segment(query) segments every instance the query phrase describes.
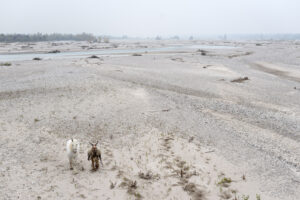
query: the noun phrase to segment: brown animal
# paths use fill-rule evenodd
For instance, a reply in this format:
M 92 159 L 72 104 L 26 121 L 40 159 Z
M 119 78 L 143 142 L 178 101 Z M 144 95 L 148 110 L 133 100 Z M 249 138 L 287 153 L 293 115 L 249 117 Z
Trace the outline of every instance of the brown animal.
M 89 143 L 93 146 L 92 147 L 88 152 L 88 160 L 91 160 L 92 162 L 92 166 L 93 170 L 97 170 L 99 167 L 99 158 L 102 166 L 103 166 L 101 155 L 101 153 L 99 149 L 97 148 L 98 140 L 95 144 L 91 143 Z

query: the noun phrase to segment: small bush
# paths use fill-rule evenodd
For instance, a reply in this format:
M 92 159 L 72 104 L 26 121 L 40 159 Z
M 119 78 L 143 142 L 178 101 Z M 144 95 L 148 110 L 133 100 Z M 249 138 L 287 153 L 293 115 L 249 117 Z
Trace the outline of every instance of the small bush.
M 220 185 L 224 187 L 228 187 L 231 182 L 232 182 L 231 178 L 227 178 L 225 177 L 219 181 L 218 184 L 219 185 Z
M 5 63 L 0 63 L 0 66 L 11 66 L 12 64 L 8 62 L 3 62 Z
M 132 56 L 142 56 L 142 54 L 137 53 L 133 53 Z
M 38 57 L 34 57 L 36 58 L 33 58 L 33 60 L 42 60 L 42 59 Z
M 154 175 L 151 171 L 149 171 L 145 173 L 141 172 L 138 173 L 139 178 L 146 180 L 158 180 L 160 178 L 158 174 Z

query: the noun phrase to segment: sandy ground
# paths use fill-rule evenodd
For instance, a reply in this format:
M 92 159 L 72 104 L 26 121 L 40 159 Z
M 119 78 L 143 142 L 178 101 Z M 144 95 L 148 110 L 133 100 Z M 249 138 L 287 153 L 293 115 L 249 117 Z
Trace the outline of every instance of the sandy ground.
M 212 199 L 246 199 L 279 200 L 300 200 L 300 43 L 295 42 L 173 41 L 112 41 L 107 44 L 76 42 L 40 43 L 26 44 L 20 43 L 0 44 L 0 53 L 43 52 L 58 49 L 62 51 L 89 51 L 90 47 L 98 49 L 107 48 L 133 48 L 156 47 L 181 44 L 225 45 L 239 47 L 232 49 L 208 49 L 205 55 L 193 49 L 185 49 L 180 52 L 167 52 L 145 53 L 141 56 L 123 55 L 105 55 L 96 60 L 87 57 L 18 61 L 12 61 L 12 66 L 0 66 L 0 199 Z M 104 166 L 95 172 L 91 170 L 91 164 L 87 159 L 88 143 L 99 140 Z M 72 137 L 81 141 L 81 150 L 74 170 L 69 169 L 65 146 L 67 140 Z M 248 77 L 248 80 L 238 79 Z

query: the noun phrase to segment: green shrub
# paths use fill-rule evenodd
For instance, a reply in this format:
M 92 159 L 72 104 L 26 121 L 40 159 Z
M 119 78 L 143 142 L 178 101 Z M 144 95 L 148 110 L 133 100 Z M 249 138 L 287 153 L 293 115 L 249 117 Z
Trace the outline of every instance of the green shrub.
M 5 63 L 0 63 L 0 66 L 11 66 L 12 64 L 8 62 L 3 62 Z

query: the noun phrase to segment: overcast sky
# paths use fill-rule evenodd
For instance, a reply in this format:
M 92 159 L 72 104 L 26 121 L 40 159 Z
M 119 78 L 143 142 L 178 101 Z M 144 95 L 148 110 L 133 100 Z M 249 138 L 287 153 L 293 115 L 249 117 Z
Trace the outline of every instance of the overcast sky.
M 152 36 L 189 35 L 247 33 L 260 33 L 264 34 L 271 33 L 300 33 L 300 0 L 0 0 L 1 11 L 0 14 L 0 33 L 34 33 L 38 32 L 47 33 L 59 32 L 60 33 L 77 33 L 86 32 L 100 35 L 104 34 L 118 36 L 126 35 L 131 36 Z

